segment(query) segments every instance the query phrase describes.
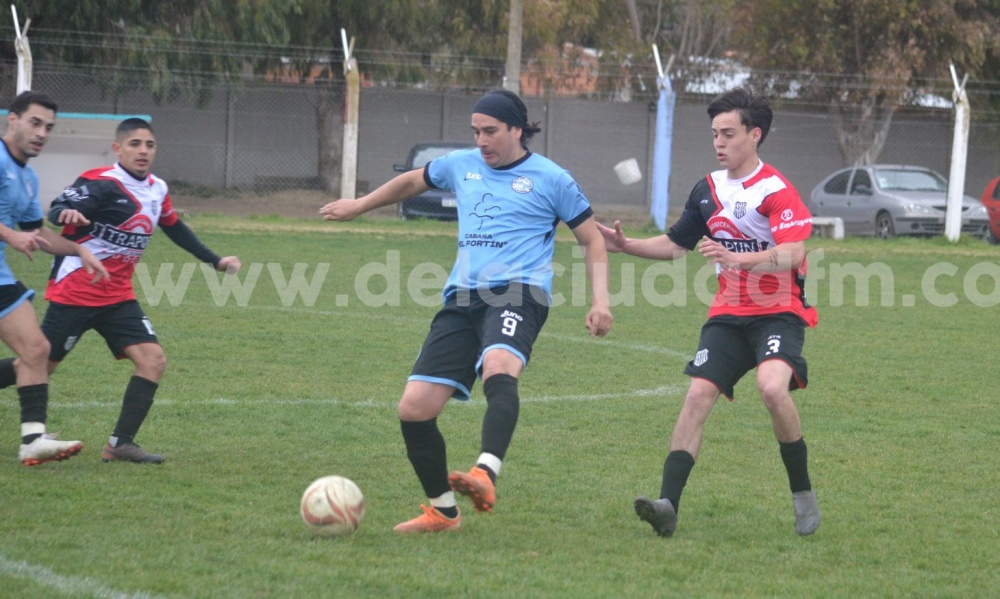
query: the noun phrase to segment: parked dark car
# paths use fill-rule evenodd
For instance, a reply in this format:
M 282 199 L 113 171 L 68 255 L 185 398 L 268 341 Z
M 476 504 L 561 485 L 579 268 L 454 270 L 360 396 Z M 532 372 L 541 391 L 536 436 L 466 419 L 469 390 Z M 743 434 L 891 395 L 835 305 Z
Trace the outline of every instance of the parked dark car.
M 457 220 L 457 201 L 454 193 L 450 191 L 432 189 L 424 193 L 402 202 L 398 206 L 399 216 L 404 219 L 419 218 L 429 218 L 441 220 Z M 476 147 L 468 143 L 435 141 L 418 143 L 411 148 L 406 163 L 393 165 L 396 172 L 404 172 L 423 167 L 432 160 L 460 149 L 466 149 Z
M 885 239 L 900 235 L 936 235 L 944 233 L 948 184 L 941 175 L 927 168 L 907 165 L 870 165 L 844 168 L 826 177 L 811 191 L 810 208 L 814 216 L 839 217 L 843 220 L 845 235 L 873 235 Z M 985 207 L 971 196 L 963 196 L 961 226 L 962 233 L 985 237 L 988 230 L 988 219 Z
M 989 221 L 989 231 L 986 237 L 987 241 L 994 244 L 1000 243 L 1000 176 L 992 180 L 985 188 L 981 198 L 981 202 L 987 210 Z

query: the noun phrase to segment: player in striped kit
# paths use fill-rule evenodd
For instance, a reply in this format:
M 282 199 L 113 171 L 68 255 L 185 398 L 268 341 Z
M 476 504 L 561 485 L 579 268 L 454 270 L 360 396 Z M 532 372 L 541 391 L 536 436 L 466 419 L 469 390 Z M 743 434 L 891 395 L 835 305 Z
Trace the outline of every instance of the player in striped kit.
M 118 159 L 116 164 L 86 171 L 52 203 L 49 214 L 50 222 L 63 226 L 62 237 L 88 248 L 108 270 L 111 278 L 99 285 L 89 285 L 79 259 L 71 256 L 55 259 L 46 295 L 50 303 L 41 327 L 51 344 L 47 371 L 53 372 L 86 331 L 93 329 L 100 334 L 115 357 L 132 361 L 136 368 L 126 388 L 118 421 L 101 455 L 104 462 L 162 463 L 163 455 L 149 453 L 134 441 L 151 407 L 167 362 L 152 325 L 137 301 L 132 284 L 132 276 L 157 226 L 176 244 L 219 271 L 233 273 L 239 271 L 240 263 L 236 256 L 219 257 L 206 247 L 178 216 L 173 207 L 166 182 L 150 172 L 157 150 L 155 135 L 149 123 L 141 118 L 129 118 L 119 123 L 112 147 Z M 0 361 L 0 388 L 9 382 L 14 360 Z
M 598 224 L 609 250 L 651 259 L 674 260 L 695 249 L 716 266 L 720 286 L 708 314 L 694 359 L 684 369 L 692 379 L 674 429 L 664 467 L 659 500 L 639 496 L 633 505 L 638 516 L 666 538 L 675 532 L 680 498 L 698 454 L 705 422 L 721 393 L 732 401 L 734 384 L 756 367 L 758 389 L 770 416 L 790 485 L 798 535 L 810 535 L 819 527 L 820 515 L 807 469 L 807 455 L 799 415 L 789 392 L 807 385 L 807 364 L 802 355 L 805 328 L 817 325 L 817 311 L 806 303 L 804 281 L 806 272 L 805 241 L 811 235 L 811 215 L 793 186 L 773 167 L 759 159 L 758 148 L 766 138 L 774 114 L 766 98 L 742 87 L 717 96 L 708 107 L 716 157 L 723 168 L 710 174 L 695 186 L 679 219 L 665 235 L 646 239 L 627 239 L 617 221 L 614 229 Z

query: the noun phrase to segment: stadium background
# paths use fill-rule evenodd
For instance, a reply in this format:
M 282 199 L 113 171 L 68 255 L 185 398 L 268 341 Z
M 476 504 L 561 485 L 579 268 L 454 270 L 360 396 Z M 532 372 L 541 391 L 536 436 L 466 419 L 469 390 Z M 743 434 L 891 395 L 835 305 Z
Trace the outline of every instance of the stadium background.
M 266 194 L 318 189 L 317 90 L 315 84 L 279 82 L 273 77 L 246 77 L 237 83 L 216 85 L 203 106 L 186 97 L 157 104 L 151 91 L 136 90 L 111 98 L 93 76 L 67 68 L 35 63 L 33 89 L 49 93 L 58 101 L 61 113 L 142 114 L 151 116 L 161 145 L 154 171 L 170 182 L 176 195 L 195 188 L 201 197 L 226 189 Z M 541 121 L 542 132 L 531 142 L 531 149 L 550 157 L 571 171 L 597 208 L 645 210 L 649 203 L 649 166 L 653 154 L 656 90 L 632 93 L 628 101 L 615 101 L 599 94 L 549 93 L 546 98 L 524 94 L 531 121 Z M 429 140 L 470 141 L 468 113 L 483 89 L 428 90 L 382 83 L 361 88 L 358 169 L 358 195 L 389 180 L 413 143 Z M 777 99 L 778 109 L 772 130 L 762 150 L 762 157 L 780 168 L 805 197 L 823 177 L 843 165 L 831 116 L 826 108 Z M 897 112 L 878 162 L 919 164 L 949 175 L 954 119 L 945 79 L 936 97 L 937 107 L 904 107 Z M 695 180 L 717 167 L 711 148 L 705 104 L 725 83 L 716 88 L 677 89 L 669 201 L 671 212 L 679 210 Z M 1000 114 L 972 112 L 965 192 L 977 198 L 989 180 L 1000 173 Z M 631 156 L 637 158 L 644 174 L 642 182 L 625 188 L 614 177 L 612 165 Z M 3 73 L 16 73 L 15 65 L 7 65 Z M 12 89 L 13 81 L 7 81 L 2 89 Z M 77 174 L 67 173 L 66 184 Z M 114 160 L 109 150 L 105 163 Z

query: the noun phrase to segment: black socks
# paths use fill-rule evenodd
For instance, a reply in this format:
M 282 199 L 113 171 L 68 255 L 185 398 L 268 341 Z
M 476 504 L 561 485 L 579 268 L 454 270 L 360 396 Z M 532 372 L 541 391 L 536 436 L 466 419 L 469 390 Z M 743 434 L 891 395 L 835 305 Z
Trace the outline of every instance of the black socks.
M 158 388 L 158 384 L 140 376 L 132 376 L 126 388 L 119 417 L 114 430 L 113 436 L 117 438 L 116 446 L 133 442 L 153 403 L 154 396 Z
M 664 464 L 660 497 L 669 499 L 675 511 L 679 511 L 679 504 L 682 493 L 695 462 L 694 458 L 689 452 L 682 450 L 674 450 L 669 453 Z
M 400 421 L 401 429 L 408 457 L 421 484 L 427 497 L 438 497 L 451 490 L 447 478 L 447 459 L 445 441 L 437 425 L 436 418 L 431 420 L 416 422 L 408 421 Z
M 811 484 L 808 473 L 807 462 L 807 448 L 803 438 L 798 439 L 800 440 L 790 443 L 779 442 L 781 456 L 787 472 L 790 486 L 792 493 L 811 490 Z
M 497 374 L 486 379 L 483 384 L 483 389 L 488 403 L 482 426 L 481 449 L 483 453 L 489 453 L 503 460 L 508 449 L 519 417 L 518 379 L 512 376 L 504 374 Z M 485 468 L 491 475 L 495 479 L 496 474 L 489 469 Z
M 15 358 L 9 358 L 0 360 L 0 389 L 10 387 L 16 383 L 16 373 L 14 367 Z

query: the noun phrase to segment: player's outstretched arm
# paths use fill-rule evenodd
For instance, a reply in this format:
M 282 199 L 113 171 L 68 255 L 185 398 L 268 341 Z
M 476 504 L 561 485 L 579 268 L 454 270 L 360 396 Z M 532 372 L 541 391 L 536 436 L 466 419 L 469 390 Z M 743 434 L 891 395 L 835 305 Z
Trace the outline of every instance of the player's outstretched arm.
M 33 260 L 33 252 L 40 249 L 46 250 L 49 243 L 46 238 L 39 234 L 39 230 L 35 229 L 24 231 L 17 231 L 6 226 L 0 222 L 0 239 L 13 249 L 26 255 L 29 260 Z
M 69 256 L 74 255 L 79 257 L 83 266 L 88 274 L 95 275 L 90 283 L 95 283 L 110 276 L 102 262 L 85 247 L 63 237 L 49 228 L 43 226 L 32 232 L 37 234 L 40 238 L 45 239 L 46 245 L 41 248 L 48 253 L 59 256 Z
M 173 224 L 169 225 L 160 224 L 160 227 L 171 241 L 197 258 L 202 261 L 211 264 L 218 270 L 227 270 L 224 268 L 219 268 L 223 259 L 206 247 L 189 227 L 182 220 L 178 219 Z M 234 257 L 228 257 L 231 261 Z M 238 258 L 236 262 L 238 265 Z
M 613 228 L 597 223 L 597 228 L 603 238 L 608 251 L 613 252 L 619 252 L 643 258 L 658 260 L 672 260 L 682 257 L 687 250 L 673 242 L 666 234 L 644 239 L 629 238 L 625 236 L 620 221 L 616 220 Z
M 608 263 L 608 258 L 604 240 L 597 228 L 596 221 L 591 217 L 572 230 L 579 244 L 584 249 L 586 268 L 591 289 L 591 308 L 587 315 L 585 323 L 587 328 L 592 336 L 604 337 L 610 330 L 613 322 L 613 316 L 610 310 L 609 291 L 610 273 Z
M 416 169 L 397 176 L 370 193 L 358 199 L 341 199 L 331 202 L 320 208 L 319 212 L 323 219 L 330 221 L 349 221 L 360 215 L 378 208 L 400 202 L 424 192 L 430 189 L 424 181 L 423 176 L 424 169 Z

